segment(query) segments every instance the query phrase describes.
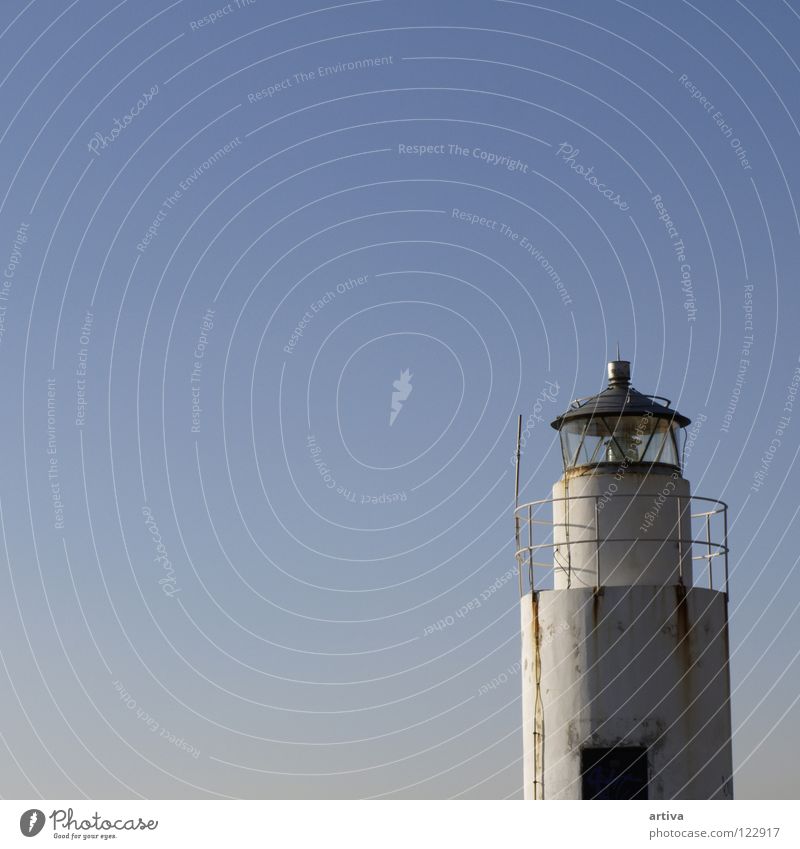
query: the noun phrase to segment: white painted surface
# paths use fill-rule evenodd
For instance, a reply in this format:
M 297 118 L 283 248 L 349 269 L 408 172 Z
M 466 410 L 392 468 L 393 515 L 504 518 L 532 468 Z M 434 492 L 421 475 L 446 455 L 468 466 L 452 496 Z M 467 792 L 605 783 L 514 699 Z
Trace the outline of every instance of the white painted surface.
M 692 584 L 691 551 L 686 542 L 691 539 L 691 521 L 689 517 L 690 482 L 670 471 L 637 469 L 631 465 L 622 475 L 613 469 L 563 478 L 553 486 L 553 510 L 555 553 L 555 588 L 596 586 L 599 564 L 600 585 L 653 585 L 676 584 L 679 580 L 678 564 L 682 561 L 683 581 L 687 586 Z M 651 514 L 651 526 L 643 530 L 647 512 Z M 678 534 L 679 507 L 684 513 Z M 663 494 L 667 494 L 660 505 L 657 499 Z M 599 547 L 594 542 L 597 538 L 603 541 Z
M 605 586 L 598 592 L 574 588 L 537 592 L 544 744 L 544 799 L 577 799 L 581 797 L 580 752 L 582 746 L 642 745 L 648 747 L 649 799 L 703 799 L 732 797 L 727 620 L 725 594 L 707 589 L 675 586 Z M 534 595 L 521 598 L 524 760 L 524 797 L 533 799 L 535 678 Z

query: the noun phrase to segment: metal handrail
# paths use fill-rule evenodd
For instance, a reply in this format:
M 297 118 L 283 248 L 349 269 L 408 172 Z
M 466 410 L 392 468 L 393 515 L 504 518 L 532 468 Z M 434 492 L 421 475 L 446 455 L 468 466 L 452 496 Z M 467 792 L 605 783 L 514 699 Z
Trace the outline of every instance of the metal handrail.
M 515 536 L 520 592 L 523 593 L 523 567 L 528 567 L 528 591 L 535 590 L 533 570 L 535 566 L 552 570 L 565 568 L 553 562 L 545 563 L 535 559 L 537 551 L 548 548 L 554 549 L 560 545 L 594 544 L 597 548 L 596 557 L 596 582 L 600 587 L 600 550 L 604 543 L 677 543 L 679 551 L 677 561 L 679 579 L 683 581 L 683 568 L 684 550 L 689 551 L 692 561 L 708 561 L 708 588 L 713 589 L 713 574 L 712 561 L 722 556 L 724 564 L 724 579 L 723 590 L 727 600 L 729 579 L 728 562 L 728 547 L 727 504 L 719 499 L 704 497 L 661 493 L 654 496 L 660 499 L 677 499 L 677 535 L 664 537 L 645 536 L 629 538 L 614 537 L 610 539 L 598 537 L 599 519 L 599 503 L 601 499 L 606 503 L 614 499 L 642 497 L 642 493 L 613 493 L 573 495 L 541 499 L 520 505 L 515 511 Z M 544 505 L 552 505 L 556 502 L 572 502 L 580 499 L 594 499 L 594 523 L 595 537 L 587 539 L 574 539 L 534 543 L 533 531 L 535 525 L 543 525 L 552 528 L 579 528 L 585 531 L 592 526 L 567 521 L 561 522 L 535 517 L 535 511 Z M 687 502 L 703 502 L 714 506 L 709 508 L 688 513 L 689 523 L 693 520 L 704 520 L 705 538 L 683 538 L 679 532 L 681 520 L 687 515 Z M 712 539 L 711 523 L 713 516 L 721 516 L 723 523 L 723 538 L 721 542 Z M 523 524 L 528 524 L 527 544 L 522 544 Z M 696 547 L 701 549 L 700 553 L 695 553 Z
M 525 503 L 518 506 L 515 512 L 519 512 L 538 505 L 548 504 L 558 501 L 570 501 L 582 499 L 599 499 L 606 496 L 598 494 L 581 494 L 541 499 Z M 695 495 L 687 496 L 675 494 L 668 494 L 661 496 L 655 493 L 656 497 L 673 498 L 680 498 L 692 501 L 701 501 L 713 503 L 719 506 L 715 513 L 726 511 L 728 507 L 727 503 L 717 499 Z M 622 493 L 616 492 L 608 495 L 608 499 L 621 498 L 634 498 L 653 495 L 653 493 L 646 492 Z M 691 516 L 700 516 L 705 514 L 698 513 Z

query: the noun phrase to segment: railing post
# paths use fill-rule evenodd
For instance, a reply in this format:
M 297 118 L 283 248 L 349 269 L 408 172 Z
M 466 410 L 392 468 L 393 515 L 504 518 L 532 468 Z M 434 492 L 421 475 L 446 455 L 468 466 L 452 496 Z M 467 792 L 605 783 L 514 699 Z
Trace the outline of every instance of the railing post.
M 594 499 L 595 534 L 596 558 L 596 587 L 599 588 L 601 586 L 600 581 L 600 544 L 599 521 L 599 513 L 598 498 L 595 494 Z
M 712 552 L 710 525 L 710 514 L 706 514 L 706 531 L 707 555 L 709 574 L 709 589 L 713 589 L 713 585 Z
M 534 583 L 533 560 L 533 506 L 529 504 L 528 511 L 528 519 L 529 541 L 528 550 L 529 572 L 529 583 L 531 592 L 535 591 Z
M 682 529 L 681 495 L 677 495 L 677 534 L 679 561 L 678 565 L 679 579 L 679 583 L 683 585 L 683 552 Z
M 728 533 L 727 510 L 727 505 L 723 504 L 723 509 L 724 535 L 723 539 L 724 553 L 725 579 L 724 590 L 726 602 L 728 601 Z

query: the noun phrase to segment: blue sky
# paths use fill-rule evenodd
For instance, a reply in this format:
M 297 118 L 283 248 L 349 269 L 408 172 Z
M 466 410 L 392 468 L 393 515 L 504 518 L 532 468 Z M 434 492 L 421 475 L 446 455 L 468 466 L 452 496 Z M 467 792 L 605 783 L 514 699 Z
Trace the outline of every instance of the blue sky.
M 702 423 L 685 472 L 697 493 L 729 502 L 731 527 L 731 639 L 736 793 L 744 797 L 797 795 L 797 502 L 800 407 L 794 404 L 798 375 L 797 61 L 797 3 L 450 2 L 250 3 L 73 2 L 58 10 L 37 1 L 5 3 L 0 27 L 2 96 L 0 344 L 3 536 L 0 603 L 0 793 L 5 796 L 516 797 L 521 789 L 518 608 L 511 521 L 515 416 L 536 411 L 523 458 L 523 498 L 545 498 L 561 467 L 555 432 L 545 425 L 574 398 L 598 391 L 618 341 L 638 389 L 668 396 L 682 413 Z

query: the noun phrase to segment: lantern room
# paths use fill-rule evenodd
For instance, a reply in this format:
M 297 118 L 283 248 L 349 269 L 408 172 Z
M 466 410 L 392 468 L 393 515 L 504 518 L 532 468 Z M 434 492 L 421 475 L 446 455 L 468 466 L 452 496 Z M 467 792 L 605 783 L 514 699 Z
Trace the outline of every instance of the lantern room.
M 630 362 L 616 359 L 608 364 L 608 387 L 594 396 L 574 401 L 569 409 L 550 424 L 559 431 L 565 475 L 592 473 L 597 467 L 606 472 L 609 465 L 626 467 L 632 464 L 667 466 L 680 471 L 682 450 L 681 432 L 691 421 L 670 407 L 670 400 L 658 396 L 644 395 L 630 385 Z

